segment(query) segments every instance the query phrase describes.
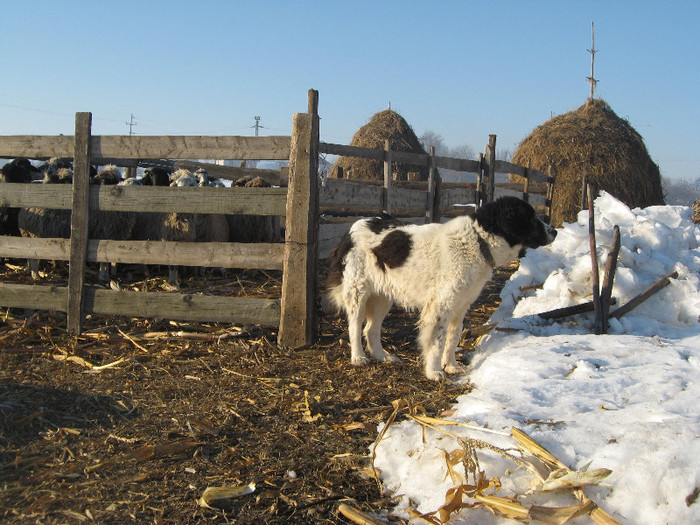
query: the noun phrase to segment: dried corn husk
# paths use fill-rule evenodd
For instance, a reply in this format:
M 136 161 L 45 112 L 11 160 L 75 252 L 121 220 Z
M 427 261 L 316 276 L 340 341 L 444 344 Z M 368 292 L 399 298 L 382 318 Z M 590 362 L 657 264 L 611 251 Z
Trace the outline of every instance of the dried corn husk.
M 230 487 L 207 487 L 198 501 L 200 506 L 206 508 L 212 508 L 223 502 L 250 494 L 254 492 L 256 488 L 254 482 L 247 485 Z

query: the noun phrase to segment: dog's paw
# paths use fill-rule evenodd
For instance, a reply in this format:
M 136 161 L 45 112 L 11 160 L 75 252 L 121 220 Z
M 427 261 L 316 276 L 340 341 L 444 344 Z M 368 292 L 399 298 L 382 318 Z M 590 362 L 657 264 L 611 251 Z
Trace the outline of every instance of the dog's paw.
M 459 365 L 447 365 L 444 367 L 444 371 L 448 374 L 452 375 L 459 374 L 463 374 L 467 373 L 467 368 Z
M 351 364 L 355 366 L 364 366 L 370 364 L 370 360 L 365 356 L 360 356 L 358 357 L 352 357 L 351 360 Z
M 402 359 L 397 356 L 394 355 L 389 353 L 386 353 L 383 357 L 379 359 L 380 361 L 390 363 L 397 363 L 402 362 Z
M 439 370 L 434 370 L 436 371 L 426 371 L 426 377 L 431 380 L 434 381 L 438 382 L 447 379 L 446 375 L 443 371 Z

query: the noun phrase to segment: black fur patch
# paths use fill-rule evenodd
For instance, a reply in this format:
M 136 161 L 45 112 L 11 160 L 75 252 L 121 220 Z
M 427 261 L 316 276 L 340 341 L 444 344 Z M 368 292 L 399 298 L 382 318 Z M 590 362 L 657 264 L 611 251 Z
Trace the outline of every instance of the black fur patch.
M 353 247 L 352 239 L 349 233 L 346 233 L 342 238 L 338 246 L 331 251 L 329 271 L 326 283 L 327 289 L 331 289 L 339 286 L 342 282 L 343 273 L 345 268 L 345 257 L 350 252 Z
M 392 216 L 384 212 L 379 216 L 367 219 L 367 226 L 373 233 L 378 234 L 385 230 L 395 228 L 404 224 L 400 221 L 399 221 Z
M 373 249 L 373 252 L 377 258 L 378 266 L 384 271 L 386 267 L 393 268 L 402 266 L 411 253 L 412 243 L 411 237 L 407 233 L 402 230 L 395 230 L 390 232 L 385 236 L 380 245 Z

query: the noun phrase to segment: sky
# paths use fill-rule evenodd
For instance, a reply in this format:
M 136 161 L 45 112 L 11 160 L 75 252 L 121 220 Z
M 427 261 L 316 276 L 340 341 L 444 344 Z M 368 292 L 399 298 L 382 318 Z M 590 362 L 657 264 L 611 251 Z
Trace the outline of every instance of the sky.
M 496 1 L 359 1 L 353 2 L 303 1 L 70 1 L 3 1 L 2 13 L 3 80 L 0 84 L 0 135 L 73 135 L 76 112 L 89 111 L 93 117 L 93 135 L 127 135 L 132 114 L 132 133 L 143 135 L 254 135 L 254 116 L 260 116 L 260 135 L 291 135 L 293 113 L 306 111 L 308 89 L 318 89 L 321 141 L 349 145 L 354 133 L 376 113 L 390 106 L 407 120 L 419 137 L 428 130 L 439 135 L 448 147 L 468 145 L 476 152 L 483 151 L 490 133 L 498 135 L 497 149 L 512 152 L 533 129 L 555 115 L 573 110 L 585 103 L 589 93 L 591 23 L 595 22 L 595 76 L 599 81 L 595 95 L 604 99 L 644 137 L 649 152 L 665 177 L 686 180 L 700 178 L 700 98 L 698 92 L 700 69 L 700 2 L 689 0 L 663 4 L 646 0 Z
M 700 230 L 691 220 L 692 209 L 679 206 L 655 206 L 632 210 L 605 192 L 595 200 L 595 223 L 599 267 L 602 275 L 613 235 L 613 225 L 619 225 L 621 245 L 612 293 L 620 307 L 665 275 L 675 271 L 679 274 L 664 288 L 618 319 L 611 318 L 608 335 L 593 335 L 594 313 L 547 321 L 535 314 L 588 301 L 592 292 L 588 210 L 580 212 L 577 221 L 560 228 L 553 244 L 529 251 L 501 292 L 502 302 L 488 323 L 498 323 L 470 355 L 466 375 L 453 377 L 459 384 L 469 380 L 474 388 L 439 416 L 453 425 L 426 428 L 400 414 L 386 432 L 380 426 L 377 444 L 370 447 L 387 496 L 396 497 L 395 513 L 406 518 L 410 509 L 429 514 L 445 504 L 447 491 L 461 484 L 473 484 L 459 460 L 462 447 L 457 438 L 474 438 L 504 449 L 518 459 L 511 428 L 526 432 L 561 461 L 581 479 L 587 473 L 609 474 L 585 490 L 588 496 L 621 524 L 663 525 L 700 523 L 700 404 Z M 546 491 L 548 471 L 539 471 L 542 478 L 477 444 L 477 459 L 486 479 L 500 478 L 502 490 L 486 490 L 483 494 L 516 498 L 525 509 L 533 505 L 564 507 L 579 502 L 568 493 Z M 463 510 L 451 516 L 452 525 L 503 525 L 515 523 L 478 508 Z M 452 459 L 454 479 L 448 471 L 448 454 Z M 594 523 L 587 517 L 572 523 Z M 369 366 L 392 366 L 382 363 Z

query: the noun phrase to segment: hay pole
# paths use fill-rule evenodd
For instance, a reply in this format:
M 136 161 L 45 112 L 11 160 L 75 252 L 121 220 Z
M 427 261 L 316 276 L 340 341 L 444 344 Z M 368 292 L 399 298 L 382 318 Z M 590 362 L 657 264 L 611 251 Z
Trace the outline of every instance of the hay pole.
M 608 316 L 611 318 L 618 318 L 635 308 L 640 304 L 665 287 L 670 284 L 670 278 L 676 279 L 678 276 L 678 271 L 673 271 L 655 282 L 655 283 L 638 295 L 614 311 Z
M 620 229 L 618 225 L 614 225 L 612 244 L 608 254 L 605 270 L 600 299 L 602 312 L 601 311 L 602 329 L 602 333 L 608 333 L 608 320 L 611 303 L 611 296 L 617 262 L 621 246 L 620 233 Z
M 384 181 L 382 197 L 383 203 L 383 209 L 387 214 L 391 214 L 390 192 L 392 175 L 392 152 L 390 146 L 390 141 L 386 138 L 384 146 L 385 153 L 384 164 Z
M 594 215 L 593 190 L 592 183 L 586 182 L 587 189 L 589 216 L 589 240 L 591 256 L 592 272 L 593 303 L 594 307 L 595 315 L 594 333 L 597 335 L 602 333 L 603 325 L 602 312 L 600 294 L 600 285 L 599 268 L 597 256 Z

